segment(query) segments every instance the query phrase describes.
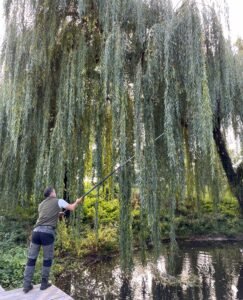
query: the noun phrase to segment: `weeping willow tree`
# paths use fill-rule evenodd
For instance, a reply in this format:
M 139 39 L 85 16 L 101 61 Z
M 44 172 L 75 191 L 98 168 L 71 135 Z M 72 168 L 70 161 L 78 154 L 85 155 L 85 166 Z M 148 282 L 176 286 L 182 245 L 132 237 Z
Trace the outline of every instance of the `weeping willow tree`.
M 140 190 L 141 228 L 149 226 L 155 248 L 159 248 L 160 232 L 160 209 L 168 209 L 171 221 L 170 239 L 175 242 L 175 228 L 174 224 L 176 203 L 193 194 L 199 199 L 206 189 L 213 193 L 217 188 L 217 178 L 222 176 L 215 167 L 220 160 L 230 186 L 239 203 L 239 207 L 243 210 L 243 198 L 242 167 L 234 168 L 226 145 L 225 132 L 232 123 L 235 134 L 242 134 L 243 112 L 243 96 L 242 71 L 229 41 L 224 38 L 220 15 L 215 5 L 191 0 L 181 1 L 174 10 L 170 0 L 34 0 L 5 0 L 4 5 L 6 29 L 1 58 L 0 113 L 0 175 L 1 201 L 7 207 L 28 206 L 32 195 L 41 200 L 42 189 L 47 185 L 54 185 L 59 193 L 66 187 L 71 199 L 84 192 L 84 180 L 86 176 L 100 179 L 119 164 L 123 164 L 129 156 L 135 155 L 135 160 L 120 172 L 116 183 L 110 178 L 107 184 L 109 198 L 113 194 L 115 185 L 119 185 L 120 201 L 120 245 L 125 268 L 130 265 L 132 244 L 131 191 L 134 186 Z M 92 175 L 89 166 L 92 159 Z

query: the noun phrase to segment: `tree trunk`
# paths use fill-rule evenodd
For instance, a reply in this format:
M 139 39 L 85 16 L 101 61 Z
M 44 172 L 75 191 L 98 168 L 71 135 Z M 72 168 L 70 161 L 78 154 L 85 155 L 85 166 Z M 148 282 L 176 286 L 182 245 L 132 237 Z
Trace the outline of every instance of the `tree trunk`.
M 218 121 L 218 124 L 214 126 L 213 134 L 219 156 L 220 158 L 225 172 L 231 189 L 234 195 L 237 199 L 240 207 L 241 213 L 243 216 L 243 178 L 242 165 L 241 163 L 237 170 L 234 170 L 232 162 L 227 150 L 225 141 L 220 130 L 220 124 Z

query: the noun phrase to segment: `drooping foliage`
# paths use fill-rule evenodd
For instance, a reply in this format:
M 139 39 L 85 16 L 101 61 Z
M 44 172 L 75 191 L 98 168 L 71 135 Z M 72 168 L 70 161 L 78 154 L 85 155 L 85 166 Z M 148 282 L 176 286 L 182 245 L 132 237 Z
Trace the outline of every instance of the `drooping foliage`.
M 120 171 L 118 177 L 110 178 L 105 187 L 108 200 L 118 188 L 120 195 L 120 236 L 121 252 L 124 259 L 124 268 L 128 268 L 131 260 L 132 239 L 131 196 L 134 186 L 140 190 L 141 230 L 149 226 L 154 245 L 158 248 L 160 237 L 160 209 L 168 209 L 171 220 L 170 240 L 175 243 L 175 232 L 174 219 L 177 201 L 183 201 L 188 196 L 199 198 L 204 189 L 215 191 L 215 176 L 223 176 L 214 169 L 218 159 L 215 144 L 222 137 L 216 134 L 224 132 L 232 123 L 235 133 L 240 133 L 243 120 L 243 95 L 242 74 L 230 44 L 224 37 L 220 18 L 214 6 L 191 0 L 183 1 L 173 10 L 171 0 L 43 0 L 6 0 L 4 5 L 6 22 L 6 30 L 1 59 L 2 65 L 0 112 L 0 176 L 1 200 L 6 206 L 29 205 L 30 196 L 34 194 L 36 199 L 42 199 L 41 193 L 46 185 L 54 185 L 60 194 L 66 187 L 71 200 L 84 192 L 84 178 L 99 180 L 133 154 L 136 159 Z

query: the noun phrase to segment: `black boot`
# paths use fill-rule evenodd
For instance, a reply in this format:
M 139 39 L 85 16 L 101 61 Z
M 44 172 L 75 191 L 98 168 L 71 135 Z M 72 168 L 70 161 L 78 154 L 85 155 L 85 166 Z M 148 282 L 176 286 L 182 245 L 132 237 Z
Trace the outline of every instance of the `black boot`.
M 40 290 L 44 290 L 51 286 L 52 284 L 48 282 L 48 279 L 44 278 L 42 278 L 40 289 Z
M 33 289 L 33 285 L 31 284 L 29 285 L 24 287 L 23 290 L 24 293 L 28 293 L 29 291 Z

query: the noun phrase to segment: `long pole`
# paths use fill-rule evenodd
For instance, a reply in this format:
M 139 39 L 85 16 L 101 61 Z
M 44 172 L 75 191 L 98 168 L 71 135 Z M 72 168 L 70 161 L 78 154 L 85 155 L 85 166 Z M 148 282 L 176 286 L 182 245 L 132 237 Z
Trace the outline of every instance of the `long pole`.
M 83 198 L 89 194 L 95 189 L 99 186 L 110 177 L 117 171 L 121 169 L 122 168 L 136 156 L 134 155 L 129 158 L 121 165 L 116 168 L 110 173 L 99 182 L 95 185 L 88 191 L 82 196 Z M 155 142 L 162 137 L 165 133 L 163 133 L 161 134 L 155 138 Z

